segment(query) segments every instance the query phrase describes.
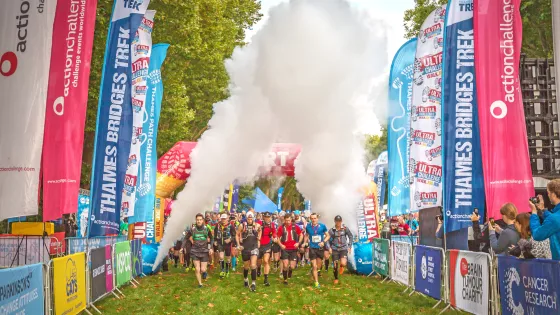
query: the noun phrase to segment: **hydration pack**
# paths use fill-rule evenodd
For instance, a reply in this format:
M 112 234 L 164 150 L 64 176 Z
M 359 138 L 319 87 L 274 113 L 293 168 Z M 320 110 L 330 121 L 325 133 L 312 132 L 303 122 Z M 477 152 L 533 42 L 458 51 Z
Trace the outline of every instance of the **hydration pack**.
M 297 234 L 296 225 L 292 223 L 291 228 L 292 240 L 296 241 L 297 243 Z M 284 243 L 288 240 L 288 235 L 286 230 L 286 226 L 283 226 L 283 233 L 281 237 L 281 242 Z

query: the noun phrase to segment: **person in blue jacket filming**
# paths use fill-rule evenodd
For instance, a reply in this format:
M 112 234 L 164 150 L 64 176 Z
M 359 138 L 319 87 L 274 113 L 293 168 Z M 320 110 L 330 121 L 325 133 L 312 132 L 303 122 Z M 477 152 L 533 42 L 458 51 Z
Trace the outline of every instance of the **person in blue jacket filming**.
M 544 211 L 544 201 L 541 195 L 535 198 L 531 198 L 529 202 L 532 212 L 530 219 L 530 226 L 533 239 L 537 241 L 542 241 L 546 239 L 550 239 L 550 245 L 553 260 L 560 260 L 560 179 L 553 179 L 547 185 L 547 193 L 551 203 L 555 206 L 550 210 Z

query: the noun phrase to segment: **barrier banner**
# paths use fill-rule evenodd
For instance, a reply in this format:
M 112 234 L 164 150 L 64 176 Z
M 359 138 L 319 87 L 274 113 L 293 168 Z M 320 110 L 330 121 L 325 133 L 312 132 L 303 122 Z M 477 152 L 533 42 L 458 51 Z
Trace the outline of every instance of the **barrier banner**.
M 482 159 L 480 151 L 480 139 L 478 127 L 478 109 L 474 62 L 474 49 L 473 10 L 472 1 L 451 0 L 448 4 L 447 12 L 446 32 L 444 56 L 443 125 L 445 129 L 443 139 L 444 168 L 445 182 L 450 184 L 444 186 L 445 231 L 450 232 L 472 226 L 470 218 L 474 208 L 478 208 L 481 222 L 484 218 L 484 186 L 482 166 Z
M 372 250 L 372 243 L 354 243 L 353 246 L 353 254 L 355 262 L 356 272 L 363 275 L 369 275 L 373 270 L 373 266 L 372 257 L 373 259 Z
M 107 245 L 112 245 L 117 242 L 126 241 L 127 237 L 123 235 L 116 236 L 102 237 L 88 238 L 67 238 L 67 245 L 69 254 L 82 252 L 86 252 L 86 249 L 89 250 L 96 248 L 103 247 Z
M 25 237 L 13 235 L 6 236 L 0 236 L 0 267 L 8 267 L 20 266 L 39 263 L 43 262 L 46 263 L 50 260 L 50 255 L 49 250 L 51 241 L 50 237 L 28 236 Z
M 54 311 L 56 315 L 78 314 L 86 308 L 86 257 L 85 253 L 77 253 L 75 254 L 53 259 L 52 262 L 54 271 L 53 276 Z
M 80 237 L 86 237 L 87 233 L 87 228 L 89 215 L 90 199 L 90 195 L 79 194 L 78 197 L 77 220 L 77 224 L 78 228 L 77 235 Z
M 156 218 L 153 218 L 151 223 L 152 225 L 152 230 L 151 237 L 149 233 L 147 239 L 148 243 L 159 243 L 163 237 L 164 229 L 164 214 L 167 202 L 166 198 L 161 198 L 163 197 L 156 196 L 154 213 Z M 154 229 L 154 224 L 155 226 L 155 232 Z
M 416 267 L 414 277 L 415 281 L 414 282 L 415 290 L 431 297 L 437 300 L 441 300 L 441 292 L 442 280 L 441 276 L 442 264 L 443 259 L 441 250 L 423 246 L 415 246 L 415 261 L 414 263 Z
M 373 179 L 377 186 L 377 203 L 378 207 L 377 212 L 379 216 L 379 210 L 383 207 L 385 200 L 386 181 L 385 178 L 386 171 L 388 168 L 388 152 L 384 150 L 379 156 L 377 162 L 375 171 L 375 175 Z
M 149 4 L 149 0 L 139 1 L 115 0 L 106 44 L 105 59 L 102 74 L 98 108 L 91 183 L 91 213 L 89 220 L 88 236 L 101 236 L 113 234 L 119 234 L 121 205 L 121 200 L 132 137 L 131 70 L 131 43 Z
M 377 238 L 373 240 L 373 270 L 378 274 L 384 276 L 389 276 L 389 258 L 390 260 L 389 245 L 390 241 L 385 239 Z
M 52 255 L 66 254 L 66 249 L 65 232 L 58 232 L 50 235 L 49 254 Z
M 150 57 L 152 52 L 152 40 L 151 36 L 154 24 L 154 18 L 156 11 L 152 10 L 147 10 L 137 31 L 131 46 L 132 52 L 132 83 L 131 98 L 133 112 L 132 116 L 133 120 L 132 128 L 133 128 L 132 138 L 122 196 L 121 220 L 127 217 L 133 217 L 135 213 L 135 208 L 137 187 L 142 188 L 138 179 L 141 175 L 139 171 L 141 146 L 147 139 L 147 133 L 144 132 L 143 126 L 149 115 L 146 109 L 146 97 L 148 86 L 148 82 Z M 133 223 L 129 219 L 129 223 Z
M 137 277 L 141 275 L 142 275 L 142 246 L 141 248 L 142 243 L 140 239 L 130 240 L 131 252 L 132 276 L 133 277 Z
M 12 217 L 34 215 L 38 213 L 38 200 L 40 169 L 45 117 L 53 25 L 57 1 L 44 1 L 40 3 L 25 1 L 1 1 L 0 6 L 0 82 L 0 94 L 2 98 L 2 113 L 0 117 L 0 146 L 2 154 L 0 154 L 0 220 Z
M 392 251 L 391 278 L 396 281 L 408 286 L 410 283 L 410 271 L 411 249 L 411 245 L 406 243 L 393 241 L 391 243 Z
M 144 108 L 144 117 L 142 129 L 142 139 L 138 164 L 139 165 L 136 195 L 136 211 L 139 214 L 133 216 L 128 221 L 132 223 L 139 222 L 153 222 L 153 216 L 156 187 L 156 162 L 157 157 L 156 153 L 158 128 L 161 109 L 161 104 L 163 96 L 163 84 L 161 76 L 161 68 L 165 60 L 169 44 L 155 44 L 152 49 L 149 66 L 149 76 L 147 81 L 146 100 Z
M 551 260 L 538 259 L 526 260 L 520 259 L 510 256 L 506 256 L 498 255 L 498 278 L 499 284 L 502 314 L 506 315 L 531 314 L 551 314 L 559 314 L 558 302 L 560 295 L 560 262 Z
M 450 299 L 451 305 L 460 309 L 476 314 L 488 314 L 490 283 L 490 276 L 488 262 L 489 254 L 464 251 L 449 250 L 449 271 Z
M 484 185 L 488 212 L 487 217 L 500 217 L 499 209 L 505 203 L 512 202 L 521 213 L 529 211 L 528 199 L 535 195 L 529 156 L 525 116 L 519 78 L 519 69 L 522 40 L 522 22 L 519 9 L 522 0 L 501 1 L 477 0 L 473 3 L 475 8 L 474 19 L 475 63 L 481 150 L 484 174 Z M 510 159 L 514 155 L 516 159 Z
M 62 214 L 75 213 L 77 208 L 77 200 L 81 174 L 83 145 L 91 61 L 96 14 L 97 0 L 76 1 L 72 0 L 58 0 L 53 31 L 57 35 L 52 37 L 52 50 L 50 62 L 50 73 L 47 97 L 42 161 L 43 191 L 43 222 L 60 218 Z
M 441 86 L 442 82 L 443 42 L 444 21 L 446 14 L 446 6 L 444 5 L 433 11 L 424 22 L 421 27 L 418 38 L 414 66 L 414 72 L 412 94 L 410 141 L 410 159 L 409 163 L 410 173 L 410 193 L 411 211 L 417 211 L 423 209 L 442 205 L 442 146 L 441 135 L 442 131 L 441 112 L 442 91 Z
M 106 292 L 110 292 L 114 289 L 113 282 L 113 262 L 112 251 L 112 247 L 111 245 L 107 245 L 104 247 L 105 251 L 105 260 L 106 282 Z
M 42 263 L 14 268 L 4 269 L 0 269 L 0 287 L 2 290 L 0 294 L 0 314 L 45 314 L 44 301 L 44 294 L 43 267 Z
M 367 238 L 370 243 L 376 238 L 380 237 L 379 230 L 378 220 L 378 216 L 377 191 L 377 185 L 371 180 L 367 193 L 362 202 L 365 222 L 367 229 Z
M 138 239 L 143 241 L 144 243 L 146 240 L 146 234 L 147 224 L 144 222 L 135 222 L 137 223 L 129 224 L 128 234 L 128 238 L 129 240 Z
M 92 301 L 95 301 L 106 293 L 107 293 L 107 288 L 106 281 L 107 283 L 106 264 L 106 248 L 97 248 L 90 251 L 90 255 L 91 263 L 91 293 Z
M 115 266 L 116 282 L 116 286 L 119 287 L 126 283 L 130 281 L 132 276 L 131 259 L 131 249 L 130 242 L 126 241 L 124 242 L 119 242 L 114 244 Z

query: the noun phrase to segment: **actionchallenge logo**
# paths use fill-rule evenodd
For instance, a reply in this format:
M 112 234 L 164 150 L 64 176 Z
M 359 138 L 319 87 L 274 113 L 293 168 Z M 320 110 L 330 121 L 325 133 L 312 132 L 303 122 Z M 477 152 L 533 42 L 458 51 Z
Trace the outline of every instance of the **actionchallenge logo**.
M 18 14 L 15 16 L 17 33 L 17 43 L 15 49 L 18 53 L 25 53 L 27 46 L 27 38 L 28 32 L 27 28 L 29 24 L 29 17 L 30 5 L 29 1 L 21 1 Z M 13 51 L 7 51 L 2 54 L 0 58 L 0 74 L 3 76 L 8 77 L 12 75 L 16 72 L 18 65 L 18 55 Z M 43 13 L 44 8 L 44 4 L 40 3 L 36 10 L 40 13 Z

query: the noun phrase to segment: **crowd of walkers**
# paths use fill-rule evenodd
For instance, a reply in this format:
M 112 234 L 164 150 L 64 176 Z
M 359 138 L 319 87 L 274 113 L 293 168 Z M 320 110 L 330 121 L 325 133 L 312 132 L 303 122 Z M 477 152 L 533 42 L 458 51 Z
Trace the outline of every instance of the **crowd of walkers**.
M 342 216 L 336 216 L 331 228 L 320 222 L 318 214 L 313 213 L 306 216 L 298 211 L 274 213 L 256 213 L 252 208 L 240 214 L 216 213 L 197 214 L 194 223 L 185 230 L 182 239 L 178 240 L 170 251 L 170 257 L 174 262 L 176 267 L 183 266 L 187 272 L 194 271 L 199 287 L 203 287 L 203 282 L 208 276 L 208 271 L 219 272 L 220 279 L 227 278 L 239 268 L 243 269 L 243 284 L 252 291 L 256 291 L 257 279 L 263 275 L 263 285 L 270 286 L 270 272 L 277 272 L 284 285 L 288 285 L 294 269 L 309 265 L 315 288 L 320 288 L 319 280 L 322 270 L 328 271 L 332 266 L 334 284 L 338 284 L 340 276 L 346 268 L 348 255 L 352 251 L 353 236 L 351 232 L 342 222 Z M 238 261 L 242 262 L 242 266 L 238 267 Z

